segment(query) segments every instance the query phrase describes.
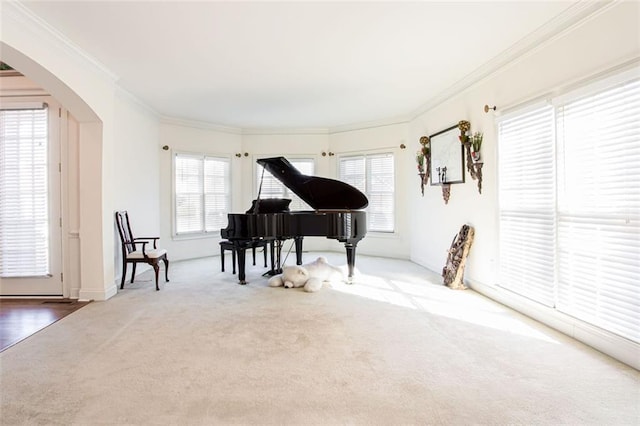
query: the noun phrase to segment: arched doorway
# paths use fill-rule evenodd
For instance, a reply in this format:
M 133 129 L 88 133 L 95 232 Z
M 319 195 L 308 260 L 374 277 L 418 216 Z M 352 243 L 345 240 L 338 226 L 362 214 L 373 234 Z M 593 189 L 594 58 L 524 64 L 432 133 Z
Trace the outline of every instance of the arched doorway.
M 61 232 L 61 242 L 59 246 L 62 265 L 62 296 L 72 298 L 102 300 L 110 297 L 106 289 L 109 284 L 104 272 L 104 223 L 102 217 L 102 156 L 103 122 L 94 111 L 73 89 L 31 58 L 3 42 L 0 42 L 0 60 L 9 64 L 29 79 L 37 83 L 42 90 L 53 97 L 60 105 L 59 114 L 66 114 L 68 119 L 60 131 L 60 160 L 58 165 L 60 176 L 60 217 L 50 217 L 51 222 L 59 225 Z M 91 190 L 87 191 L 86 186 L 90 186 Z

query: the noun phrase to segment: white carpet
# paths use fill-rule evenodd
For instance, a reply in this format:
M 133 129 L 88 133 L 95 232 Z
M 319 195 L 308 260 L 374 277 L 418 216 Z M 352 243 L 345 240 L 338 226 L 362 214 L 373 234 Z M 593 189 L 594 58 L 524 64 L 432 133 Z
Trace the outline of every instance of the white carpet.
M 640 422 L 640 373 L 469 290 L 456 292 L 441 285 L 441 277 L 410 262 L 357 255 L 359 275 L 355 285 L 336 284 L 311 295 L 299 289 L 268 288 L 260 266 L 247 267 L 247 286 L 240 286 L 231 272 L 221 273 L 219 257 L 171 263 L 169 281 L 156 293 L 149 271 L 109 301 L 92 303 L 0 354 L 1 424 L 126 425 L 166 424 L 195 425 L 230 424 L 376 424 L 387 425 L 410 424 L 634 425 Z M 344 265 L 344 253 L 324 253 L 332 264 Z M 305 253 L 304 261 L 313 261 L 318 253 Z

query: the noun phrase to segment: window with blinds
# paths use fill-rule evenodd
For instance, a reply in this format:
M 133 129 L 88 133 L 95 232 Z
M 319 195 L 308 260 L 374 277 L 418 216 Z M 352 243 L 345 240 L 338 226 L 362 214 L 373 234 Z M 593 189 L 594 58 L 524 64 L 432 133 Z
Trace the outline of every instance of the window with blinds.
M 640 170 L 640 80 L 635 80 L 558 105 L 556 121 L 560 156 L 558 180 L 558 309 L 606 329 L 640 342 Z
M 394 156 L 390 152 L 389 153 L 375 154 L 356 156 L 341 157 L 339 161 L 339 179 L 357 188 L 367 196 L 369 204 L 366 209 L 368 230 L 374 232 L 394 232 L 395 222 L 395 212 L 394 201 L 395 187 Z
M 311 210 L 310 206 L 277 179 L 269 172 L 264 169 L 261 165 L 256 164 L 256 187 L 260 193 L 260 199 L 271 198 L 286 198 L 292 200 L 289 206 L 291 211 Z M 312 176 L 314 173 L 315 163 L 313 159 L 305 158 L 298 158 L 294 159 L 288 159 L 292 166 L 296 168 L 301 174 Z
M 554 307 L 560 311 L 634 341 L 640 343 L 640 172 L 637 166 L 640 160 L 640 82 L 637 78 L 603 88 L 582 90 L 579 97 L 570 94 L 553 102 L 555 106 L 538 109 L 540 120 L 531 121 L 531 111 L 499 122 L 500 175 L 500 284 L 517 292 Z M 540 164 L 532 170 L 516 170 L 514 166 L 519 163 L 521 169 L 526 167 L 526 159 L 518 159 L 517 136 L 531 132 L 541 133 L 540 126 L 556 130 L 551 144 L 534 145 L 545 152 L 550 162 Z M 552 207 L 552 212 L 536 215 L 538 210 L 527 205 L 537 194 L 531 187 L 539 185 L 550 197 L 543 203 Z M 511 207 L 517 198 L 529 217 L 520 222 L 514 220 Z M 544 217 L 544 227 L 530 219 Z M 518 272 L 508 272 L 521 268 L 522 279 L 518 281 Z M 521 185 L 521 191 L 515 191 L 515 185 Z M 546 115 L 542 110 L 552 111 Z
M 50 275 L 49 254 L 48 146 L 48 113 L 45 105 L 40 107 L 9 110 L 0 110 L 0 277 L 31 277 L 46 276 Z
M 500 285 L 548 306 L 554 306 L 554 280 L 555 262 L 552 250 L 555 243 L 555 169 L 551 165 L 555 162 L 553 107 L 543 106 L 500 122 L 499 127 L 499 219 L 499 242 L 501 257 L 499 272 Z
M 174 158 L 175 206 L 174 214 L 176 235 L 191 234 L 201 234 L 218 231 L 227 225 L 227 214 L 230 210 L 230 163 L 228 158 L 213 157 L 199 154 L 176 153 Z

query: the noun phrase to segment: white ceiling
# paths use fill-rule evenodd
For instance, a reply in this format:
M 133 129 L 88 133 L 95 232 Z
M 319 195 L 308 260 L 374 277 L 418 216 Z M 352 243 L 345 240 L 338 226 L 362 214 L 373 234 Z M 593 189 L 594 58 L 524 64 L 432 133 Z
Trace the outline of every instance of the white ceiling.
M 358 2 L 128 1 L 28 1 L 23 4 L 74 44 L 117 76 L 119 85 L 162 116 L 247 129 L 284 128 L 313 128 L 328 129 L 387 120 L 406 119 L 436 100 L 451 93 L 464 82 L 480 76 L 523 47 L 530 48 L 545 28 L 551 28 L 575 5 L 576 1 Z

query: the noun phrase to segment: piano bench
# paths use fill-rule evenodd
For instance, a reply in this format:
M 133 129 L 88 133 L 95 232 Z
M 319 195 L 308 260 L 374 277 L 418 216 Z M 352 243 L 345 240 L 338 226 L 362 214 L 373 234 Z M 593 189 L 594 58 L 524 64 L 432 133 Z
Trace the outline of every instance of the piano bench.
M 236 275 L 236 247 L 233 242 L 225 240 L 220 242 L 221 256 L 221 271 L 224 272 L 225 270 L 225 259 L 224 254 L 225 250 L 231 251 L 232 255 L 232 273 Z M 265 240 L 257 240 L 255 241 L 249 241 L 241 243 L 247 248 L 251 248 L 252 250 L 253 265 L 256 265 L 256 248 L 261 247 L 263 248 L 264 262 L 264 266 L 267 267 L 267 248 L 268 242 Z

